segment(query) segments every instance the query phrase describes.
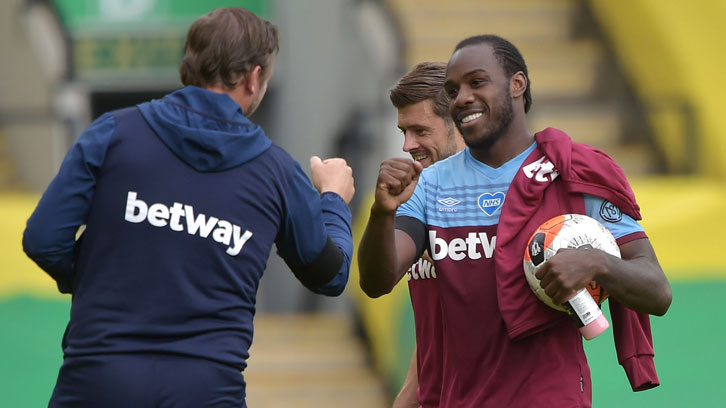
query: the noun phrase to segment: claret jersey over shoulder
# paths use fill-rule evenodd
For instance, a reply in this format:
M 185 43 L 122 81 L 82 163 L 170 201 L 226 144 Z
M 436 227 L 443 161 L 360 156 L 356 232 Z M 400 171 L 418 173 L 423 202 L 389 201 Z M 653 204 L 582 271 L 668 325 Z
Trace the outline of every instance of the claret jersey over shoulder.
M 591 406 L 590 373 L 579 332 L 566 315 L 542 306 L 526 285 L 521 261 L 529 232 L 523 234 L 525 241 L 521 246 L 507 244 L 513 228 L 521 228 L 530 218 L 511 214 L 529 214 L 532 206 L 537 217 L 572 212 L 584 213 L 604 223 L 618 240 L 644 236 L 642 227 L 625 211 L 617 221 L 604 219 L 601 208 L 614 208 L 612 195 L 593 195 L 599 191 L 581 190 L 571 194 L 568 189 L 574 181 L 560 174 L 565 168 L 557 168 L 543 155 L 540 145 L 550 140 L 538 133 L 536 142 L 516 157 L 498 168 L 492 168 L 476 160 L 466 149 L 423 170 L 412 197 L 398 209 L 396 226 L 409 234 L 422 252 L 425 247 L 434 263 L 439 310 L 420 309 L 416 317 L 416 324 L 427 319 L 441 319 L 442 341 L 432 336 L 417 338 L 419 350 L 436 348 L 442 359 L 428 359 L 429 369 L 441 374 L 439 407 L 519 407 L 546 406 L 574 408 Z M 514 338 L 510 334 L 510 322 L 501 305 L 530 301 L 553 318 L 536 334 Z M 502 293 L 499 267 L 502 249 L 508 250 L 507 256 L 517 260 L 518 268 L 513 275 L 510 286 L 522 284 L 526 289 L 521 298 L 500 299 Z M 537 185 L 547 192 L 542 201 L 521 200 L 520 185 Z M 419 377 L 420 386 L 426 385 L 429 378 Z M 558 141 L 564 149 L 570 145 Z M 440 314 L 428 318 L 425 313 Z M 522 318 L 531 321 L 531 315 Z

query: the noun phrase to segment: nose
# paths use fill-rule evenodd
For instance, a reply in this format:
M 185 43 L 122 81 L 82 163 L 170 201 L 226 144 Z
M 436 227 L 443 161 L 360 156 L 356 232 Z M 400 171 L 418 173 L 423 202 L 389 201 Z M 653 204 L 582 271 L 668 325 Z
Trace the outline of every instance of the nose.
M 468 87 L 462 86 L 457 93 L 455 98 L 453 102 L 457 106 L 461 106 L 473 103 L 474 99 L 473 94 Z
M 416 138 L 412 133 L 411 131 L 406 131 L 404 135 L 404 139 L 403 150 L 405 152 L 409 152 L 417 149 L 420 148 L 420 144 L 418 143 Z

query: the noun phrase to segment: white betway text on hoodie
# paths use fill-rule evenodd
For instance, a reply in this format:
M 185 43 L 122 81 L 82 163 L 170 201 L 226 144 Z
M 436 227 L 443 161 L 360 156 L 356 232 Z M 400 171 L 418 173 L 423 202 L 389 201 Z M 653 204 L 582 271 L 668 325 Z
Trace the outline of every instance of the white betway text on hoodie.
M 198 235 L 203 238 L 209 238 L 211 232 L 211 239 L 217 242 L 228 246 L 226 253 L 232 256 L 238 255 L 247 241 L 252 237 L 253 233 L 247 229 L 243 231 L 241 227 L 230 222 L 200 213 L 195 214 L 192 206 L 175 201 L 170 208 L 162 203 L 156 203 L 149 205 L 145 202 L 137 198 L 137 192 L 129 191 L 127 197 L 125 220 L 132 223 L 140 223 L 146 220 L 154 227 L 164 227 L 168 225 L 171 230 L 178 232 L 185 231 L 191 235 Z

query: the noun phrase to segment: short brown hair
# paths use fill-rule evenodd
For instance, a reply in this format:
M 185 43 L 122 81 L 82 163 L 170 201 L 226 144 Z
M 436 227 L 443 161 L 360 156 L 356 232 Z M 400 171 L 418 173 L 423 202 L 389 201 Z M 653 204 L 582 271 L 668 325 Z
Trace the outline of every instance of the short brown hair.
M 235 88 L 241 77 L 258 65 L 266 72 L 279 49 L 278 28 L 268 21 L 260 18 L 248 10 L 241 8 L 221 8 L 212 11 L 206 15 L 199 18 L 192 24 L 187 33 L 183 59 L 180 68 L 181 84 L 203 87 L 220 83 L 229 88 Z
M 434 114 L 450 122 L 449 102 L 448 98 L 443 89 L 446 75 L 446 63 L 442 62 L 423 62 L 418 64 L 408 73 L 401 78 L 398 82 L 390 91 L 390 99 L 393 105 L 398 109 L 420 102 L 427 100 L 432 100 Z

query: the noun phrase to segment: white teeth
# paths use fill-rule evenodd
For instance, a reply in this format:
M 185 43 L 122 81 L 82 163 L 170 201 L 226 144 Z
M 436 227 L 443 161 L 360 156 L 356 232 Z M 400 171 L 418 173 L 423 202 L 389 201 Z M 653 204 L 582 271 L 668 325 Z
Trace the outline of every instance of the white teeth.
M 469 115 L 468 115 L 461 119 L 461 123 L 467 123 L 479 118 L 480 117 L 484 115 L 481 113 L 474 113 Z
M 428 157 L 427 155 L 414 155 L 412 156 L 415 161 L 420 161 Z

